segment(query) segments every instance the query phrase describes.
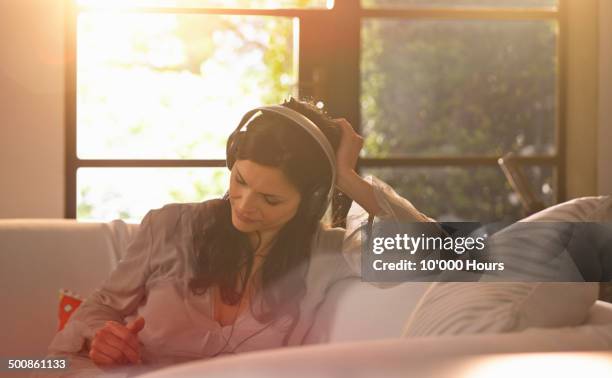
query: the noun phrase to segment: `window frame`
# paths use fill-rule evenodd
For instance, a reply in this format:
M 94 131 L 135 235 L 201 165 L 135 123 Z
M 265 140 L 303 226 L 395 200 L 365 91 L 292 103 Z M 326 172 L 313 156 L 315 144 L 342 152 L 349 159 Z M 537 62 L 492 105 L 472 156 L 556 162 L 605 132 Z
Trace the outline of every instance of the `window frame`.
M 294 17 L 299 19 L 298 95 L 315 98 L 323 101 L 331 116 L 346 118 L 359 133 L 361 126 L 360 103 L 360 62 L 361 52 L 360 37 L 362 20 L 369 18 L 399 18 L 407 20 L 552 20 L 557 22 L 559 32 L 556 47 L 557 60 L 556 97 L 555 153 L 551 155 L 518 156 L 515 161 L 526 166 L 542 165 L 555 167 L 555 203 L 566 200 L 566 94 L 567 70 L 567 0 L 558 0 L 557 8 L 461 8 L 439 7 L 433 8 L 411 7 L 400 9 L 362 8 L 359 0 L 336 0 L 333 9 L 257 9 L 141 7 L 114 9 L 113 12 L 134 13 L 209 14 Z M 76 219 L 77 211 L 77 172 L 78 168 L 159 167 L 198 167 L 203 168 L 222 167 L 226 165 L 224 159 L 82 159 L 77 156 L 77 127 L 76 120 L 77 88 L 77 19 L 80 12 L 97 10 L 95 6 L 79 6 L 72 0 L 66 0 L 65 47 L 66 62 L 65 73 L 65 218 Z M 385 158 L 360 158 L 357 164 L 358 172 L 367 167 L 476 167 L 497 166 L 500 156 L 439 156 L 426 157 L 409 156 Z

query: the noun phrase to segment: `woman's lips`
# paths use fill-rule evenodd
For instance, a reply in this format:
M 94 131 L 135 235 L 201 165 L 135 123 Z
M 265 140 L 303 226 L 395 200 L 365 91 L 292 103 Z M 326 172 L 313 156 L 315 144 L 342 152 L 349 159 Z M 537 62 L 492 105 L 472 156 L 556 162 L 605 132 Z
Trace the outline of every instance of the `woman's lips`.
M 248 223 L 253 223 L 257 221 L 244 216 L 237 211 L 236 212 L 236 216 L 243 222 Z

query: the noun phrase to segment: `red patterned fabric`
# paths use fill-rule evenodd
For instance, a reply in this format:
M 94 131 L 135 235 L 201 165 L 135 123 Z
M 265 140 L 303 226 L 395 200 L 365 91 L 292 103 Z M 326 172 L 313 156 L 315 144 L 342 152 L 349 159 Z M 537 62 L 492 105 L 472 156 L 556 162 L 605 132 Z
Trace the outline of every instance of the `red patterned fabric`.
M 70 317 L 76 310 L 82 302 L 82 300 L 79 295 L 71 292 L 67 290 L 61 289 L 59 293 L 60 298 L 59 299 L 58 317 L 59 323 L 58 331 L 62 330 Z

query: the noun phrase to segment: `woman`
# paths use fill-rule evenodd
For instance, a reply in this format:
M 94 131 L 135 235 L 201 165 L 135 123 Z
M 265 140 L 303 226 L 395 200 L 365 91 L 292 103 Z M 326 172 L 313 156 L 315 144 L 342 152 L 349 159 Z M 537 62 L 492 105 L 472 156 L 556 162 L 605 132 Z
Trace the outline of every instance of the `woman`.
M 228 166 L 231 170 L 229 190 L 223 198 L 192 204 L 173 204 L 148 212 L 124 258 L 103 285 L 80 306 L 63 330 L 56 335 L 49 349 L 52 355 L 70 355 L 74 366 L 93 364 L 104 369 L 126 365 L 168 364 L 220 355 L 304 343 L 326 291 L 335 282 L 346 277 L 360 274 L 360 224 L 373 217 L 409 221 L 429 221 L 426 217 L 381 181 L 363 179 L 354 170 L 363 141 L 345 119 L 332 120 L 311 104 L 291 99 L 282 105 L 248 113 L 228 141 Z M 347 229 L 326 227 L 320 222 L 335 187 L 354 201 L 347 221 Z

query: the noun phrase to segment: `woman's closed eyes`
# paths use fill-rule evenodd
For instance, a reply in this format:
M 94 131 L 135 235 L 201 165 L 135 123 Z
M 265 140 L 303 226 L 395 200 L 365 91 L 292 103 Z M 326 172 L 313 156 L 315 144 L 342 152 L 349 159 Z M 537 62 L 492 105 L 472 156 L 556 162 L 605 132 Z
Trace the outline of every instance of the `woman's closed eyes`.
M 273 200 L 267 195 L 263 195 L 264 198 L 267 204 L 271 205 L 269 206 L 274 206 L 278 205 L 283 202 L 281 201 Z M 242 186 L 247 186 L 247 184 L 238 173 L 235 175 L 235 179 L 236 183 Z

